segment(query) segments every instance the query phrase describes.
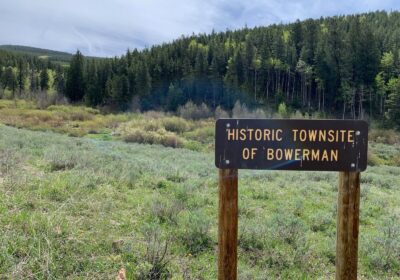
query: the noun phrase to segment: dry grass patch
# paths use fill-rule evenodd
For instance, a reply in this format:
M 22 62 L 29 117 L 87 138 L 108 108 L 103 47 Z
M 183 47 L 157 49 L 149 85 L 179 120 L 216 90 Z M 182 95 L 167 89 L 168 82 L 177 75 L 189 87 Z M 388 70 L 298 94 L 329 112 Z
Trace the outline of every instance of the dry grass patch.
M 214 125 L 213 120 L 204 120 L 200 121 L 186 120 L 182 118 L 174 116 L 161 116 L 153 112 L 141 115 L 127 122 L 120 124 L 116 131 L 126 142 L 131 142 L 151 144 L 158 144 L 169 147 L 179 148 L 183 147 L 194 150 L 202 150 L 198 145 L 205 144 L 209 144 L 210 140 L 210 133 L 213 137 Z
M 7 125 L 20 128 L 24 128 L 43 131 L 50 130 L 55 132 L 64 133 L 73 136 L 83 136 L 90 133 L 111 133 L 121 122 L 125 122 L 132 118 L 130 114 L 125 114 L 113 115 L 115 114 L 102 115 L 98 109 L 79 106 L 53 105 L 44 110 L 37 109 L 32 102 L 20 100 L 0 100 L 0 122 Z

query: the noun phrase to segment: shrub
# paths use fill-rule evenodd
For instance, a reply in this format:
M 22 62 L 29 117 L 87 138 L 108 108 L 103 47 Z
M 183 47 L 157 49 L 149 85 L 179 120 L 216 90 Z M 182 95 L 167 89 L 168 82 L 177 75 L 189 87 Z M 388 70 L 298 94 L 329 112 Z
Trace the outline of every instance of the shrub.
M 100 111 L 97 109 L 92 108 L 88 107 L 78 106 L 57 105 L 52 105 L 47 108 L 47 110 L 54 111 L 69 113 L 78 112 L 84 112 L 86 113 L 95 115 L 100 114 Z
M 320 231 L 326 231 L 329 227 L 334 225 L 334 220 L 333 220 L 331 215 L 327 212 L 317 212 L 311 216 L 311 230 L 315 232 Z
M 239 239 L 239 243 L 240 247 L 247 251 L 260 250 L 264 248 L 265 239 L 268 235 L 267 229 L 265 225 L 263 224 L 251 222 L 250 220 L 246 220 L 241 223 L 241 227 Z
M 257 109 L 256 110 L 251 112 L 249 116 L 251 118 L 255 118 L 259 119 L 266 118 L 266 114 L 265 113 L 262 109 L 259 108 Z
M 189 124 L 183 119 L 176 117 L 170 117 L 168 118 L 163 118 L 161 121 L 162 124 L 167 131 L 178 133 L 182 133 L 189 130 Z
M 400 167 L 400 153 L 397 153 L 397 154 L 393 156 L 394 157 L 390 160 L 390 164 L 394 166 Z
M 304 117 L 302 113 L 298 110 L 297 109 L 291 117 L 293 119 L 304 119 Z
M 189 101 L 189 102 L 184 105 L 185 106 L 180 106 L 178 109 L 178 113 L 182 118 L 195 120 L 204 119 L 212 117 L 212 114 L 209 108 L 208 108 L 206 104 L 202 103 L 201 105 L 195 105 L 193 102 Z
M 196 129 L 192 131 L 187 132 L 183 135 L 188 139 L 193 140 L 202 143 L 210 143 L 214 141 L 215 129 L 213 126 L 207 126 L 205 127 L 201 127 Z
M 82 121 L 89 120 L 93 119 L 94 116 L 87 112 L 83 111 L 79 111 L 75 112 L 71 112 L 70 119 L 73 121 Z
M 285 213 L 286 214 L 276 214 L 271 221 L 271 227 L 275 228 L 274 232 L 276 232 L 278 238 L 287 243 L 295 247 L 302 236 L 305 230 L 304 224 L 299 218 L 293 215 L 289 215 Z
M 241 118 L 246 117 L 250 114 L 249 113 L 247 106 L 244 104 L 242 105 L 240 101 L 236 101 L 232 110 L 232 117 L 235 118 Z
M 369 140 L 378 143 L 382 143 L 392 145 L 396 144 L 400 144 L 400 134 L 394 131 L 395 130 L 385 129 L 371 129 L 368 136 L 369 136 Z
M 175 200 L 169 200 L 160 198 L 156 199 L 154 199 L 151 205 L 151 211 L 152 217 L 157 217 L 160 222 L 163 223 L 167 222 L 174 223 L 174 225 L 177 221 L 177 216 L 179 213 L 183 208 L 182 204 L 179 201 Z
M 5 148 L 7 149 L 0 149 L 0 176 L 2 175 L 6 175 L 12 171 L 17 165 L 21 160 L 20 156 L 17 154 L 15 149 Z
M 169 238 L 165 238 L 161 233 L 161 229 L 159 226 L 149 225 L 142 230 L 145 237 L 141 245 L 142 245 L 144 253 L 142 253 L 138 258 L 134 258 L 137 263 L 133 266 L 128 266 L 128 279 L 158 280 L 171 278 L 171 274 L 168 267 L 170 262 L 169 258 L 169 249 L 171 241 Z M 124 254 L 125 259 L 131 262 L 133 258 L 128 254 L 132 252 L 128 252 Z
M 266 115 L 264 111 L 260 109 L 259 108 L 253 111 L 249 110 L 246 105 L 247 104 L 241 104 L 240 101 L 236 101 L 236 102 L 232 110 L 232 117 L 235 118 L 266 118 Z
M 189 149 L 187 150 L 198 151 L 196 152 L 202 151 L 203 147 L 201 144 L 196 141 L 194 141 L 188 140 L 190 141 L 186 141 L 184 145 L 184 148 Z
M 70 151 L 59 151 L 54 148 L 50 148 L 50 149 L 46 151 L 44 156 L 45 160 L 49 163 L 50 169 L 52 171 L 65 170 L 74 168 L 78 163 L 79 159 L 79 155 Z
M 195 255 L 211 247 L 212 241 L 209 235 L 210 223 L 208 216 L 203 213 L 199 211 L 193 212 L 184 212 L 180 220 L 179 227 L 182 230 L 179 234 L 180 239 L 187 249 L 191 254 Z
M 373 152 L 374 151 L 369 150 L 367 155 L 367 159 L 368 165 L 373 166 L 381 165 L 384 164 L 384 160 L 383 160 L 377 155 Z
M 376 228 L 380 229 L 379 230 L 379 235 L 373 238 L 365 246 L 367 250 L 366 254 L 369 260 L 369 264 L 372 269 L 377 270 L 386 271 L 390 269 L 396 270 L 400 269 L 400 226 L 398 222 L 400 217 L 395 215 L 393 215 L 388 218 L 384 219 L 381 226 Z
M 37 100 L 37 108 L 41 109 L 45 109 L 51 105 L 54 105 L 56 102 L 56 97 L 58 96 L 48 94 L 47 92 L 42 92 L 42 91 L 38 93 L 36 98 Z
M 133 129 L 129 134 L 123 137 L 124 141 L 129 142 L 141 143 L 146 144 L 159 144 L 168 147 L 178 148 L 179 147 L 183 147 L 184 143 L 183 140 L 176 135 L 168 132 L 164 130 L 150 131 L 145 131 L 141 129 Z
M 166 134 L 161 137 L 161 139 L 160 144 L 167 147 L 180 148 L 184 146 L 184 142 L 178 136 L 174 134 Z
M 163 128 L 161 124 L 161 122 L 156 119 L 145 119 L 141 120 L 137 120 L 136 128 L 142 128 L 146 131 L 155 131 L 159 130 Z
M 219 106 L 215 109 L 215 119 L 225 118 L 229 118 L 229 114 Z
M 160 111 L 159 111 L 149 110 L 151 111 L 147 111 L 142 114 L 147 118 L 152 119 L 156 119 L 165 117 L 166 114 L 164 112 Z
M 147 144 L 154 144 L 156 136 L 153 134 L 147 131 L 145 131 L 138 129 L 134 129 L 136 130 L 132 130 L 128 135 L 124 136 L 125 143 L 126 142 L 144 143 Z
M 279 117 L 286 118 L 288 117 L 288 113 L 286 105 L 284 102 L 283 102 L 279 104 L 278 109 L 278 114 L 281 116 Z
M 34 110 L 31 111 L 21 112 L 20 116 L 26 118 L 26 122 L 30 122 L 39 124 L 41 122 L 48 122 L 51 120 L 55 119 L 55 115 L 48 111 Z

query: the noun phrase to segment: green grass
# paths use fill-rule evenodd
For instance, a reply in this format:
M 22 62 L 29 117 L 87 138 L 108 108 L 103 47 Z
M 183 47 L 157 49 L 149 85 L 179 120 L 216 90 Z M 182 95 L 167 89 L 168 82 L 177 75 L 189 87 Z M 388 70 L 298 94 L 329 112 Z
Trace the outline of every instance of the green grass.
M 41 132 L 0 126 L 0 279 L 114 279 L 121 267 L 126 268 L 129 279 L 151 279 L 149 275 L 158 273 L 166 278 L 179 279 L 216 279 L 217 213 L 218 204 L 217 171 L 214 166 L 212 150 L 195 151 L 117 141 L 102 141 L 102 134 L 93 138 L 78 138 L 50 132 Z M 338 175 L 332 172 L 240 171 L 239 192 L 239 279 L 334 279 L 337 186 Z M 359 275 L 361 279 L 400 279 L 400 167 L 383 165 L 369 166 L 361 177 L 361 207 L 359 253 Z M 399 152 L 399 146 L 377 143 L 374 149 L 380 158 Z M 194 141 L 210 135 L 206 128 L 195 128 L 206 131 L 193 133 L 204 136 L 189 135 L 191 130 L 179 132 Z

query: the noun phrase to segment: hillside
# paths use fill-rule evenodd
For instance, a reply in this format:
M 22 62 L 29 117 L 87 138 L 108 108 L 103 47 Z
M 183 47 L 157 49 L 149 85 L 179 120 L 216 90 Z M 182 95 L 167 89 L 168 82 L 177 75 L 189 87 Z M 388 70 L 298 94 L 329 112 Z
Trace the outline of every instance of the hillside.
M 143 50 L 128 50 L 126 54 L 120 57 L 96 60 L 85 57 L 79 52 L 72 56 L 69 69 L 59 69 L 54 90 L 66 96 L 72 103 L 84 102 L 91 107 L 105 107 L 109 110 L 124 111 L 137 107 L 143 110 L 157 109 L 167 111 L 175 111 L 189 101 L 199 104 L 204 103 L 212 109 L 220 108 L 231 110 L 238 99 L 251 107 L 267 108 L 274 111 L 280 106 L 291 112 L 300 111 L 303 115 L 308 114 L 341 118 L 377 119 L 389 128 L 400 127 L 400 71 L 399 40 L 400 12 L 379 12 L 304 20 L 290 23 L 215 33 L 184 36 L 172 42 L 154 46 Z M 0 56 L 0 64 L 3 68 L 16 67 L 3 73 L 2 87 L 11 92 L 8 97 L 14 96 L 17 89 L 21 93 L 29 90 L 27 85 L 31 85 L 31 91 L 48 90 L 49 83 L 42 68 L 32 69 L 29 76 L 26 72 L 27 63 L 22 59 L 7 60 L 3 63 Z M 43 73 L 40 89 L 35 80 Z M 20 73 L 18 87 L 15 81 Z
M 72 54 L 64 52 L 57 51 L 46 49 L 37 48 L 33 47 L 16 45 L 0 45 L 0 50 L 3 50 L 15 53 L 33 56 L 38 56 L 36 57 L 47 59 L 51 61 L 63 62 L 64 63 L 69 63 L 72 57 Z

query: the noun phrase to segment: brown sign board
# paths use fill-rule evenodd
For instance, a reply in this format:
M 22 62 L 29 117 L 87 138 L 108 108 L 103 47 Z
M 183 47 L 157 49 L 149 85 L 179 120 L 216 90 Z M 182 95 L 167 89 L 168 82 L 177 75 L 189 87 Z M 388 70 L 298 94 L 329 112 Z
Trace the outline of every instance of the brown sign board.
M 260 169 L 285 170 L 345 171 L 362 171 L 366 169 L 367 165 L 368 131 L 368 124 L 361 120 L 302 120 L 280 119 L 219 119 L 216 123 L 215 152 L 215 165 L 221 169 Z

